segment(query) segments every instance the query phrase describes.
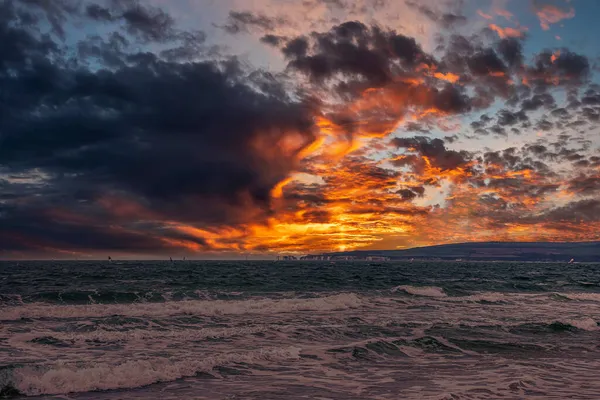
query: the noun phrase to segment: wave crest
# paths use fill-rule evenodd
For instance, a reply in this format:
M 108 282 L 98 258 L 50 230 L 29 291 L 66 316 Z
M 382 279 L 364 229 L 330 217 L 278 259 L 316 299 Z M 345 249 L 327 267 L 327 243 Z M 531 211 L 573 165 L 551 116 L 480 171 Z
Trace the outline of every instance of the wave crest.
M 58 364 L 50 368 L 25 367 L 14 369 L 11 382 L 2 382 L 1 386 L 12 387 L 20 393 L 31 396 L 40 395 L 52 395 L 92 391 L 136 388 L 160 382 L 167 382 L 186 377 L 190 377 L 202 372 L 209 372 L 218 367 L 238 363 L 258 363 L 268 361 L 279 361 L 291 359 L 298 359 L 300 355 L 300 349 L 295 347 L 262 349 L 244 353 L 232 353 L 206 357 L 200 360 L 193 359 L 176 361 L 172 361 L 167 358 L 128 361 L 118 365 L 98 364 L 86 367 L 62 365 Z
M 413 295 L 417 296 L 430 297 L 447 297 L 447 295 L 442 288 L 434 286 L 418 286 L 403 285 L 392 288 L 391 291 L 394 293 L 400 291 Z
M 574 327 L 581 330 L 590 331 L 595 331 L 599 329 L 597 322 L 591 318 L 587 317 L 586 318 L 574 319 L 567 319 L 565 322 Z
M 560 292 L 562 293 L 556 293 L 557 295 L 567 299 L 573 300 L 584 301 L 591 301 L 600 302 L 600 293 L 564 293 Z
M 259 299 L 237 300 L 216 300 L 212 301 L 196 300 L 177 301 L 160 303 L 108 304 L 70 305 L 54 305 L 43 303 L 31 303 L 19 306 L 3 308 L 0 312 L 0 320 L 17 320 L 23 318 L 69 318 L 123 316 L 150 316 L 154 317 L 185 314 L 210 316 L 217 315 L 264 314 L 269 314 L 300 311 L 332 311 L 360 307 L 364 302 L 358 295 L 351 293 L 341 293 L 334 295 L 313 298 L 293 299 Z

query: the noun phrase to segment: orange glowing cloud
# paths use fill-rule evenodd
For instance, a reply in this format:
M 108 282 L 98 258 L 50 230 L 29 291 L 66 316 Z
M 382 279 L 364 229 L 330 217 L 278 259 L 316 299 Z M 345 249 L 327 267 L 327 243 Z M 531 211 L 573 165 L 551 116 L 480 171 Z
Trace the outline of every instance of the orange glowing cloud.
M 489 20 L 493 19 L 493 16 L 486 13 L 479 9 L 478 8 L 477 12 L 479 15 L 485 19 Z
M 507 10 L 497 8 L 493 10 L 495 14 L 503 17 L 509 20 L 514 16 L 512 13 Z
M 504 38 L 511 37 L 519 38 L 523 37 L 525 33 L 528 29 L 525 27 L 521 27 L 516 29 L 509 27 L 503 28 L 495 24 L 489 24 L 489 28 L 498 34 L 500 38 Z
M 457 75 L 449 72 L 450 73 L 441 73 L 437 72 L 433 74 L 435 78 L 446 81 L 451 83 L 455 83 L 460 80 L 460 76 Z
M 575 15 L 575 11 L 572 7 L 567 11 L 563 10 L 555 5 L 549 4 L 544 4 L 536 9 L 536 14 L 539 20 L 540 20 L 540 24 L 543 30 L 549 30 L 551 25 L 559 22 L 565 19 L 572 19 Z
M 372 0 L 358 0 L 340 8 L 329 1 L 232 0 L 241 8 L 290 16 L 288 24 L 277 24 L 269 32 L 282 69 L 279 73 L 232 78 L 230 89 L 246 114 L 260 122 L 235 143 L 222 133 L 237 130 L 238 124 L 220 126 L 221 118 L 241 119 L 235 111 L 215 114 L 214 135 L 226 145 L 214 147 L 194 144 L 185 158 L 196 162 L 179 167 L 176 162 L 189 142 L 176 143 L 174 155 L 156 160 L 156 170 L 136 172 L 158 175 L 158 179 L 128 191 L 142 175 L 97 186 L 93 178 L 84 187 L 98 186 L 93 200 L 41 211 L 45 224 L 36 222 L 35 231 L 57 225 L 42 241 L 0 232 L 0 241 L 31 242 L 37 248 L 59 253 L 69 246 L 53 237 L 61 230 L 75 237 L 82 226 L 116 249 L 127 241 L 140 252 L 163 254 L 172 250 L 193 254 L 228 252 L 265 254 L 322 252 L 361 249 L 384 249 L 462 241 L 501 240 L 576 240 L 600 238 L 600 224 L 595 216 L 576 223 L 554 210 L 579 201 L 598 198 L 600 171 L 595 163 L 594 143 L 582 145 L 583 134 L 567 139 L 571 121 L 585 118 L 582 109 L 591 110 L 586 125 L 598 118 L 593 107 L 562 107 L 566 97 L 597 103 L 596 95 L 578 86 L 588 75 L 588 60 L 566 50 L 534 52 L 530 45 L 505 49 L 499 38 L 524 38 L 528 29 L 517 24 L 517 16 L 497 6 L 477 12 L 493 37 L 462 37 L 458 27 L 437 47 L 442 19 L 435 21 L 399 0 L 378 8 L 370 7 Z M 545 4 L 535 10 L 543 29 L 575 15 L 574 10 Z M 189 123 L 181 124 L 185 139 L 205 120 L 194 107 Z M 254 101 L 238 91 L 247 79 L 253 90 L 265 92 Z M 546 91 L 545 83 L 561 84 L 571 82 L 564 97 L 558 88 Z M 180 194 L 161 182 L 177 181 L 183 176 Z M 246 43 L 242 31 L 229 39 Z M 160 170 L 172 163 L 176 165 L 169 175 Z M 277 124 L 281 116 L 299 122 Z M 268 83 L 277 84 L 273 94 L 263 86 Z M 551 97 L 539 107 L 533 99 Z M 231 169 L 233 174 L 218 175 L 219 169 Z M 60 156 L 71 162 L 70 151 Z M 250 181 L 236 188 L 235 181 Z M 27 187 L 23 198 L 31 202 Z M 296 106 L 304 111 L 297 117 Z M 0 174 L 0 187 L 6 188 Z
M 271 191 L 271 197 L 275 198 L 279 198 L 283 196 L 283 187 L 287 185 L 291 180 L 291 177 L 289 177 L 285 179 L 276 184 Z

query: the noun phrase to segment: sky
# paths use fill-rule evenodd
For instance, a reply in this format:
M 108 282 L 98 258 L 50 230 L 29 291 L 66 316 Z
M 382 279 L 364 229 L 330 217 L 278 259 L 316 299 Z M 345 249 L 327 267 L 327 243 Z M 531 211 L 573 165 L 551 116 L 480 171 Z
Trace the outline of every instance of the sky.
M 185 257 L 192 258 L 265 257 L 363 249 L 391 249 L 474 241 L 600 241 L 600 87 L 598 83 L 600 2 L 593 0 L 356 0 L 0 0 L 0 258 L 130 258 Z

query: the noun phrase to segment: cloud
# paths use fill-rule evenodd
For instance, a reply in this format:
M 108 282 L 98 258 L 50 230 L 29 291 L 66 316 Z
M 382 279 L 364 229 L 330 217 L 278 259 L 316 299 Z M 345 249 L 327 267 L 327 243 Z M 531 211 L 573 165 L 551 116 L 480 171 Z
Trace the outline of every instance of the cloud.
M 561 8 L 553 4 L 549 4 L 539 1 L 534 1 L 534 8 L 536 15 L 540 21 L 540 25 L 543 30 L 549 30 L 551 24 L 555 24 L 565 19 L 572 19 L 575 15 L 575 11 L 573 7 L 566 9 Z
M 586 196 L 593 195 L 597 195 L 600 191 L 600 175 L 587 175 L 581 174 L 570 181 L 569 184 L 568 189 L 573 192 L 582 195 Z M 590 165 L 589 161 L 587 165 Z
M 426 17 L 432 21 L 437 23 L 445 29 L 450 29 L 457 25 L 465 25 L 467 22 L 467 18 L 462 15 L 433 9 L 427 5 L 411 1 L 406 1 L 406 4 L 410 7 L 416 10 Z
M 489 20 L 493 19 L 493 16 L 482 11 L 483 10 L 478 9 L 477 11 L 478 15 L 479 15 L 485 19 Z
M 562 207 L 557 208 L 550 211 L 543 216 L 547 219 L 559 222 L 572 222 L 577 223 L 595 221 L 595 222 L 600 220 L 600 200 L 594 199 L 589 199 L 585 200 L 581 200 L 572 202 Z
M 124 46 L 125 40 L 114 42 L 80 43 L 80 56 L 99 56 L 108 68 L 87 68 L 85 64 L 71 66 L 58 51 L 58 44 L 43 36 L 37 37 L 28 27 L 16 28 L 4 21 L 0 27 L 0 36 L 11 37 L 11 46 L 3 48 L 0 58 L 0 78 L 13 102 L 4 108 L 3 139 L 0 149 L 1 168 L 12 173 L 43 170 L 38 196 L 27 205 L 16 202 L 0 214 L 3 230 L 29 226 L 39 215 L 39 221 L 58 204 L 71 205 L 76 214 L 78 200 L 101 207 L 100 201 L 108 195 L 127 198 L 156 214 L 155 218 L 210 226 L 233 225 L 266 217 L 271 211 L 271 190 L 297 167 L 298 154 L 315 139 L 312 108 L 287 96 L 280 83 L 268 74 L 247 73 L 237 60 L 178 62 L 152 54 L 132 52 Z M 154 15 L 136 8 L 137 15 L 126 17 L 132 26 L 126 30 L 132 36 L 160 42 L 166 39 L 164 25 L 142 16 Z M 19 237 L 36 242 L 36 236 L 60 238 L 49 226 L 46 231 L 30 229 L 29 235 L 19 228 Z M 115 230 L 96 220 L 98 236 Z M 144 229 L 127 235 L 151 234 Z M 151 233 L 160 236 L 160 222 Z
M 111 23 L 123 23 L 125 27 L 126 32 L 144 42 L 165 42 L 173 39 L 177 34 L 175 27 L 175 21 L 170 15 L 160 8 L 150 6 L 135 0 L 126 0 L 122 1 L 111 1 L 108 8 L 97 4 L 88 4 L 85 9 L 85 15 L 90 19 L 98 22 Z
M 550 93 L 544 93 L 540 94 L 536 94 L 529 98 L 523 100 L 521 106 L 523 111 L 533 111 L 537 110 L 542 107 L 549 109 L 555 107 L 556 105 L 554 98 Z
M 503 28 L 495 24 L 490 24 L 489 27 L 492 31 L 496 32 L 500 38 L 520 38 L 524 36 L 528 29 L 525 27 L 515 28 L 507 27 Z
M 507 71 L 507 67 L 494 51 L 491 49 L 485 49 L 472 55 L 467 61 L 470 70 L 474 75 L 483 76 L 504 76 Z
M 523 62 L 523 54 L 522 45 L 520 41 L 514 38 L 504 38 L 498 43 L 497 47 L 499 52 L 507 63 L 511 66 L 520 66 Z
M 413 66 L 422 61 L 427 61 L 423 51 L 414 39 L 396 33 L 392 31 L 386 32 L 377 27 L 369 27 L 357 21 L 350 21 L 334 27 L 327 33 L 314 33 L 310 55 L 308 39 L 304 37 L 296 38 L 288 43 L 282 50 L 284 54 L 289 60 L 289 67 L 299 71 L 305 74 L 315 81 L 322 81 L 333 77 L 339 74 L 359 74 L 369 81 L 380 85 L 390 81 L 392 77 L 390 60 L 398 60 L 408 66 Z
M 262 32 L 270 32 L 275 30 L 275 28 L 291 23 L 282 17 L 270 17 L 263 14 L 246 11 L 239 12 L 230 10 L 227 23 L 222 28 L 227 32 L 231 34 L 246 33 L 256 29 Z
M 525 76 L 528 82 L 538 85 L 545 85 L 550 84 L 554 85 L 565 84 L 580 84 L 584 82 L 589 78 L 590 72 L 590 66 L 588 58 L 584 55 L 578 54 L 567 49 L 563 49 L 559 54 L 546 50 L 536 55 L 534 64 L 526 69 Z
M 472 155 L 465 151 L 456 151 L 447 149 L 442 139 L 431 139 L 421 136 L 417 136 L 412 138 L 396 138 L 392 139 L 392 145 L 399 148 L 403 148 L 427 158 L 427 160 L 431 165 L 444 171 L 468 167 Z
M 589 57 L 566 48 L 544 50 L 532 55 L 524 28 L 469 29 L 460 9 L 435 3 L 381 4 L 371 13 L 364 2 L 309 1 L 262 9 L 230 10 L 220 27 L 233 35 L 209 37 L 202 31 L 184 30 L 175 15 L 148 3 L 130 0 L 122 2 L 1 2 L 0 19 L 0 83 L 11 102 L 4 102 L 0 154 L 0 253 L 5 254 L 99 254 L 106 251 L 153 254 L 175 251 L 197 253 L 214 251 L 295 252 L 431 244 L 442 236 L 452 240 L 563 238 L 594 238 L 594 214 L 599 160 L 587 132 L 600 118 L 600 90 L 593 83 Z M 233 57 L 225 45 L 243 34 L 284 63 L 283 70 L 253 68 L 245 57 Z M 394 6 L 410 19 L 402 28 L 379 15 Z M 435 50 L 426 44 L 427 33 L 412 34 L 418 21 L 438 33 Z M 514 142 L 516 146 L 499 150 L 499 140 Z

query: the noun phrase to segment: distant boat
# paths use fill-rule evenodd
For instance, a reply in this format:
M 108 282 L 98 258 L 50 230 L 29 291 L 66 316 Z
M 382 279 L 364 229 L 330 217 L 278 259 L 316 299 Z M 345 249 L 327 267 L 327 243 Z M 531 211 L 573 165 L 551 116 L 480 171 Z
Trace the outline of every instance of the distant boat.
M 183 260 L 184 261 L 186 261 L 186 257 L 184 255 Z
M 567 263 L 569 264 L 573 264 L 574 263 L 574 259 L 573 258 Z
M 414 260 L 414 258 L 412 258 L 411 257 L 410 262 L 413 262 Z
M 108 257 L 108 262 L 111 263 L 112 263 L 112 259 L 109 255 Z
M 172 257 L 170 257 L 170 261 L 172 264 L 173 260 Z

